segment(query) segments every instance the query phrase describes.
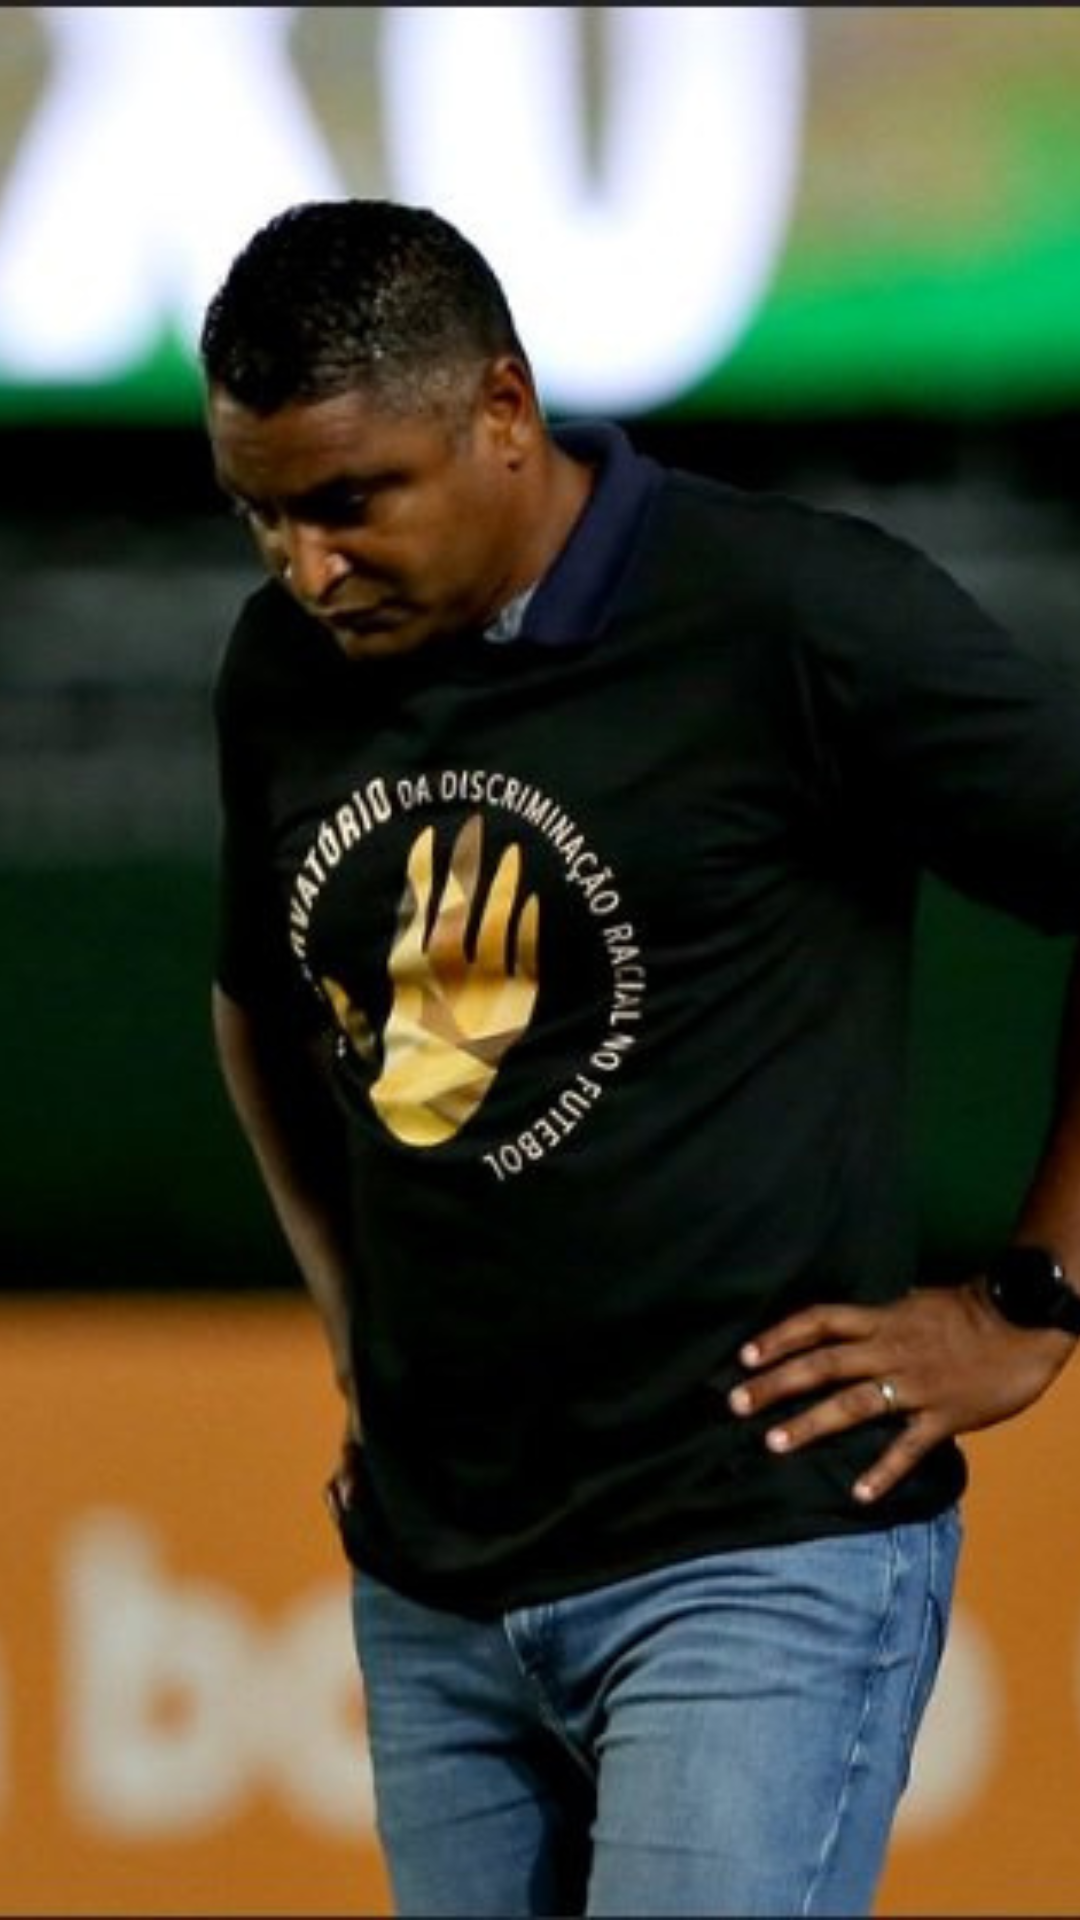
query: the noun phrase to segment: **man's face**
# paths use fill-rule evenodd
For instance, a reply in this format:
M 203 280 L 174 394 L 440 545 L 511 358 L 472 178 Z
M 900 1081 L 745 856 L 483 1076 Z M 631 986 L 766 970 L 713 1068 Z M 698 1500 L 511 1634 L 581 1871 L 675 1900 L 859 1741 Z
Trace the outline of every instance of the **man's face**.
M 247 519 L 265 564 L 304 608 L 323 623 L 350 660 L 409 651 L 432 637 L 482 623 L 528 580 L 527 490 L 522 475 L 538 430 L 525 379 L 511 361 L 488 370 L 469 418 L 450 424 L 434 412 L 402 417 L 379 408 L 359 389 L 319 402 L 291 404 L 266 417 L 249 411 L 220 389 L 210 390 L 208 428 L 218 482 Z

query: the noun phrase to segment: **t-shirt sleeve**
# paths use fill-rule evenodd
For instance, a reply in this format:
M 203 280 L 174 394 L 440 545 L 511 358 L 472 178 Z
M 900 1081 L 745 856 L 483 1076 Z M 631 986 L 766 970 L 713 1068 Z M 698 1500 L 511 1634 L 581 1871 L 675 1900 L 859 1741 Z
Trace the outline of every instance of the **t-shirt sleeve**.
M 905 541 L 854 516 L 823 514 L 808 535 L 797 571 L 796 622 L 808 650 L 806 670 L 816 689 L 815 704 L 848 800 L 865 807 L 880 841 L 972 897 L 1049 931 L 1080 930 L 1080 634 L 1074 667 L 1067 657 L 1050 658 L 997 622 L 942 567 Z

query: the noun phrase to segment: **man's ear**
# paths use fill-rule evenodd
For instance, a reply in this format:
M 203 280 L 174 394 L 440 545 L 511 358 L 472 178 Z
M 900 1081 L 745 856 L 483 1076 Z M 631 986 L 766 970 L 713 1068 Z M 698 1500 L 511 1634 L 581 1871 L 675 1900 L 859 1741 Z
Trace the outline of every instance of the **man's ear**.
M 479 404 L 480 413 L 491 439 L 491 443 L 503 456 L 511 469 L 520 466 L 533 448 L 543 431 L 541 417 L 532 377 L 528 369 L 518 357 L 508 354 L 491 361 L 484 371 Z

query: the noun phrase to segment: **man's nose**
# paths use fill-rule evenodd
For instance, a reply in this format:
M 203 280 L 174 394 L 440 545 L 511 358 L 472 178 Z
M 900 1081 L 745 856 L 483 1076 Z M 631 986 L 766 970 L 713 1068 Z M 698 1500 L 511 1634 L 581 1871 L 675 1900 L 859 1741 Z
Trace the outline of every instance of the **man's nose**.
M 325 602 L 338 584 L 351 570 L 351 562 L 335 543 L 333 536 L 318 528 L 294 523 L 282 533 L 285 561 L 284 576 L 292 591 L 307 604 L 318 607 Z

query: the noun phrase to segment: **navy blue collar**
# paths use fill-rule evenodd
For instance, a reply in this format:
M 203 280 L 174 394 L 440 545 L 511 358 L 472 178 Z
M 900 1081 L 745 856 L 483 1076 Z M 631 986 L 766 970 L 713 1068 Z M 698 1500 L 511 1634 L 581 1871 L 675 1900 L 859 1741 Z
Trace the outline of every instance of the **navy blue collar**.
M 635 537 L 663 473 L 657 461 L 636 451 L 621 427 L 603 421 L 555 427 L 552 437 L 564 452 L 597 468 L 592 495 L 560 553 L 538 583 L 526 606 L 518 638 L 542 645 L 574 645 L 595 638 L 603 628 L 635 546 Z

